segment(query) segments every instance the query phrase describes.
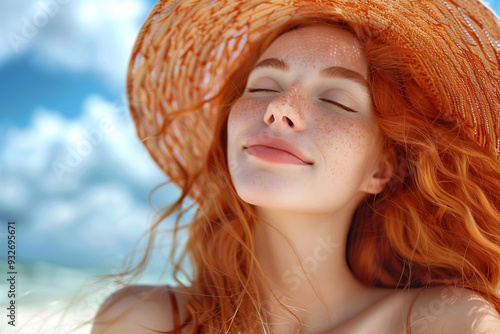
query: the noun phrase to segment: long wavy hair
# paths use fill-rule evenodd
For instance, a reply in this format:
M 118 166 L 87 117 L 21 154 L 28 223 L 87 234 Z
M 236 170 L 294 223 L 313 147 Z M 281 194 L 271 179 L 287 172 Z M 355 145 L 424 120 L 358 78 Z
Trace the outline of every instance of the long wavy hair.
M 241 200 L 232 184 L 227 165 L 227 119 L 232 106 L 243 92 L 250 70 L 265 49 L 281 34 L 297 26 L 320 23 L 341 26 L 355 34 L 364 48 L 369 65 L 369 80 L 373 113 L 385 137 L 385 145 L 395 172 L 386 189 L 381 194 L 368 196 L 355 212 L 348 236 L 346 260 L 357 279 L 370 286 L 402 288 L 441 285 L 451 285 L 473 289 L 483 295 L 500 311 L 500 163 L 496 156 L 467 137 L 462 128 L 437 109 L 426 96 L 426 92 L 414 79 L 403 48 L 387 43 L 382 34 L 375 34 L 361 26 L 315 17 L 292 20 L 253 45 L 242 66 L 231 73 L 226 84 L 213 100 L 220 106 L 213 141 L 200 172 L 187 179 L 176 202 L 166 208 L 151 228 L 150 245 L 160 222 L 175 214 L 174 241 L 182 229 L 188 229 L 188 239 L 181 257 L 172 249 L 171 260 L 174 265 L 174 278 L 192 292 L 186 303 L 187 316 L 182 327 L 193 324 L 192 333 L 225 332 L 253 333 L 262 332 L 264 323 L 262 311 L 264 302 L 259 292 L 267 288 L 273 293 L 255 256 L 254 227 L 258 218 L 253 206 Z M 195 212 L 187 226 L 179 222 L 190 211 L 185 207 L 194 185 L 201 176 L 209 181 L 195 204 Z M 151 252 L 150 246 L 137 270 L 141 271 Z M 193 273 L 188 274 L 183 265 L 188 259 Z

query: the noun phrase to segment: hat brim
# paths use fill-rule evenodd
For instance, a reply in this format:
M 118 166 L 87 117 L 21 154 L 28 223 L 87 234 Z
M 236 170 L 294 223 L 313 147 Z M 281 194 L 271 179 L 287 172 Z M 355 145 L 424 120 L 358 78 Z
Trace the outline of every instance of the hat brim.
M 433 104 L 463 128 L 469 137 L 498 155 L 500 151 L 500 89 L 499 78 L 500 26 L 497 16 L 481 2 L 476 0 L 449 1 L 446 6 L 440 1 L 333 0 L 329 1 L 283 0 L 200 0 L 196 1 L 159 1 L 150 14 L 139 34 L 133 50 L 128 72 L 127 90 L 130 110 L 137 128 L 138 135 L 155 161 L 166 174 L 179 185 L 190 175 L 196 173 L 204 162 L 208 148 L 212 140 L 217 114 L 217 106 L 209 102 L 203 103 L 216 95 L 233 71 L 241 66 L 254 43 L 290 19 L 300 17 L 322 17 L 360 24 L 385 36 L 386 43 L 402 46 L 407 50 L 416 81 L 424 88 Z M 189 110 L 174 117 L 175 112 Z

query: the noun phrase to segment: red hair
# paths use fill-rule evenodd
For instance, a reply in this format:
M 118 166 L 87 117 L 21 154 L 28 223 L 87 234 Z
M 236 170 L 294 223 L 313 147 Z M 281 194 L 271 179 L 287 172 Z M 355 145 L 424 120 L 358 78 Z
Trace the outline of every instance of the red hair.
M 349 244 L 349 262 L 353 271 L 360 279 L 369 284 L 383 286 L 422 286 L 448 284 L 466 287 L 481 293 L 500 310 L 500 299 L 498 293 L 500 286 L 500 166 L 498 158 L 466 136 L 462 128 L 431 104 L 425 92 L 414 80 L 407 59 L 406 51 L 396 46 L 384 45 L 382 38 L 370 38 L 365 36 L 365 51 L 371 67 L 369 82 L 372 88 L 373 111 L 382 131 L 387 137 L 386 146 L 394 152 L 393 161 L 397 171 L 389 187 L 381 194 L 358 209 L 352 225 Z M 365 261 L 355 261 L 361 257 Z
M 462 129 L 431 103 L 426 92 L 412 77 L 412 70 L 405 60 L 408 56 L 402 47 L 387 44 L 382 35 L 378 36 L 360 26 L 348 23 L 342 26 L 355 34 L 364 46 L 370 69 L 369 78 L 374 115 L 385 137 L 385 148 L 396 172 L 385 190 L 380 194 L 368 197 L 358 208 L 353 218 L 348 238 L 347 261 L 354 274 L 368 285 L 401 288 L 448 284 L 472 289 L 482 294 L 500 311 L 500 193 L 500 163 L 496 156 L 467 137 Z M 181 285 L 186 274 L 181 264 L 188 256 L 193 269 L 188 288 L 192 293 L 186 305 L 188 316 L 183 325 L 193 324 L 192 333 L 227 332 L 253 333 L 262 332 L 262 311 L 264 302 L 258 291 L 269 286 L 255 257 L 253 234 L 255 222 L 258 218 L 253 207 L 239 198 L 229 176 L 226 156 L 228 115 L 234 102 L 242 95 L 251 67 L 271 42 L 280 34 L 299 24 L 321 23 L 339 25 L 333 21 L 315 19 L 299 19 L 280 27 L 252 46 L 242 67 L 235 70 L 214 100 L 220 107 L 213 141 L 201 170 L 185 182 L 179 199 L 165 210 L 151 229 L 150 245 L 161 221 L 177 212 L 174 240 L 181 229 L 189 228 L 189 237 L 181 258 L 175 258 L 173 248 L 171 260 L 174 264 L 174 276 Z M 181 218 L 189 211 L 184 206 L 199 176 L 206 180 L 210 180 L 196 204 L 196 211 L 189 225 L 180 226 Z M 149 247 L 137 271 L 141 271 L 151 252 Z

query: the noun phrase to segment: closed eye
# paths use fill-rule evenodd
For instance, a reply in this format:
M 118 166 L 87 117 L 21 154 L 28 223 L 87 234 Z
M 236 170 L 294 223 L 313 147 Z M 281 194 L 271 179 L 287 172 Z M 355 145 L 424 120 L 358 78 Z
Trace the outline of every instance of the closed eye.
M 349 112 L 351 112 L 356 113 L 357 111 L 350 108 L 338 102 L 322 98 L 318 99 L 320 100 L 327 103 L 332 104 L 345 110 Z
M 250 93 L 255 92 L 279 92 L 276 90 L 261 88 L 248 88 L 247 91 L 248 92 Z
M 349 112 L 351 112 L 356 113 L 357 111 L 346 106 L 340 103 L 335 101 L 322 98 L 318 99 L 320 100 L 327 103 L 332 104 L 345 110 Z M 270 89 L 262 88 L 249 88 L 248 87 L 247 92 L 251 93 L 256 92 L 272 92 L 279 93 L 279 91 Z

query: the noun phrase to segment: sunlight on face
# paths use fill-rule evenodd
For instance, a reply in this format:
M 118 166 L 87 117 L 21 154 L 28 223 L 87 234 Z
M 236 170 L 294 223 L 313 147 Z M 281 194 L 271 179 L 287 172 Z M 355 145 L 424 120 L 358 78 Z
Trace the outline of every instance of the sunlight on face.
M 366 194 L 380 192 L 372 183 L 373 176 L 377 174 L 381 153 L 381 133 L 372 115 L 370 96 L 365 79 L 368 71 L 367 62 L 357 38 L 349 32 L 337 27 L 316 25 L 301 28 L 285 33 L 275 40 L 260 58 L 251 73 L 244 93 L 231 110 L 228 121 L 228 160 L 231 177 L 239 196 L 245 201 L 259 207 L 290 212 L 311 213 L 332 213 L 348 207 L 354 208 Z M 275 141 L 275 137 L 285 141 Z

